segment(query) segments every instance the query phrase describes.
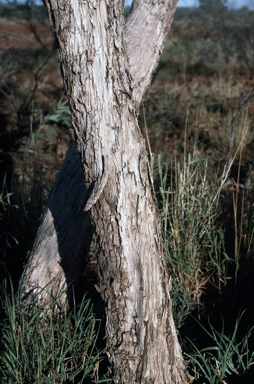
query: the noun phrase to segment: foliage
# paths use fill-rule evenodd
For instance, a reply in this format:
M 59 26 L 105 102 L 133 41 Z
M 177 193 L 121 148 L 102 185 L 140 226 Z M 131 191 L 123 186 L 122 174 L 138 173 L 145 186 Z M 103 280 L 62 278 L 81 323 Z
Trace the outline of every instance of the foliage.
M 187 292 L 185 292 L 184 287 L 182 281 L 175 277 L 176 278 L 172 278 L 172 286 L 171 290 L 170 295 L 172 302 L 172 312 L 176 328 L 179 329 L 183 326 L 187 317 L 191 312 L 194 308 L 194 304 L 192 301 L 192 293 L 191 291 Z
M 239 323 L 243 314 L 237 319 L 233 334 L 228 337 L 224 332 L 224 324 L 221 332 L 218 332 L 210 323 L 211 333 L 202 326 L 201 326 L 207 335 L 212 339 L 215 344 L 210 347 L 205 348 L 199 351 L 197 347 L 191 342 L 194 354 L 190 355 L 188 353 L 189 362 L 189 366 L 195 378 L 202 377 L 206 378 L 209 384 L 213 384 L 226 383 L 227 378 L 232 375 L 245 376 L 245 383 L 250 382 L 248 378 L 253 380 L 253 376 L 254 352 L 251 352 L 249 348 L 249 341 L 252 335 L 253 327 L 250 328 L 242 340 L 238 341 L 238 331 Z
M 43 21 L 48 21 L 48 15 L 45 6 L 39 4 L 35 1 L 31 0 L 27 0 L 21 3 L 14 0 L 7 0 L 7 1 L 0 3 L 0 18 L 6 18 L 14 20 L 34 20 L 42 22 Z
M 1 332 L 0 343 L 0 382 L 17 383 L 23 384 L 28 383 L 64 383 L 71 382 L 76 376 L 80 383 L 90 376 L 96 380 L 98 373 L 99 363 L 103 355 L 96 349 L 96 342 L 98 335 L 97 322 L 92 311 L 90 301 L 84 297 L 80 305 L 74 308 L 70 313 L 59 314 L 56 309 L 57 301 L 31 311 L 31 308 L 26 308 L 22 303 L 20 291 L 15 296 L 11 285 L 11 294 L 7 295 L 6 279 L 1 286 L 0 328 Z
M 225 6 L 225 2 L 220 0 L 205 0 L 199 9 L 184 9 L 178 8 L 172 26 L 171 36 L 166 43 L 157 71 L 160 78 L 165 76 L 169 77 L 171 71 L 179 72 L 185 64 L 187 74 L 211 72 L 210 74 L 225 72 L 225 70 L 233 71 L 236 66 L 248 68 L 253 77 L 254 65 L 254 36 L 252 27 L 254 11 L 243 9 L 238 11 L 230 10 Z M 159 74 L 163 71 L 162 75 Z
M 30 137 L 34 145 L 36 140 L 40 137 L 46 136 L 49 140 L 49 141 L 53 141 L 56 135 L 55 129 L 56 125 L 67 129 L 71 128 L 72 121 L 71 112 L 67 100 L 64 101 L 62 97 L 58 103 L 56 108 L 55 108 L 53 113 L 49 114 L 44 117 L 41 116 L 39 126 L 34 132 L 33 127 L 30 131 Z M 52 129 L 48 129 L 45 134 L 42 132 L 46 125 L 50 124 Z M 53 123 L 53 128 L 52 126 Z
M 218 215 L 213 204 L 213 196 L 211 192 L 207 178 L 207 172 L 208 164 L 204 160 L 197 158 L 192 158 L 190 154 L 184 158 L 182 168 L 179 163 L 175 164 L 175 174 L 174 181 L 172 174 L 169 182 L 168 177 L 168 163 L 163 167 L 159 156 L 158 159 L 158 166 L 160 181 L 160 192 L 162 204 L 161 212 L 162 220 L 162 227 L 165 240 L 170 272 L 182 282 L 184 292 L 192 292 L 193 300 L 199 302 L 203 287 L 212 276 L 214 281 L 219 287 L 221 279 L 225 278 L 227 274 L 227 266 L 229 258 L 225 251 L 223 235 L 223 230 L 215 223 Z
M 220 17 L 223 12 L 225 13 L 227 10 L 227 6 L 226 8 L 227 2 L 227 0 L 199 0 L 199 8 L 204 12 L 206 16 L 210 15 Z
M 124 9 L 124 16 L 126 22 L 130 13 L 131 7 L 130 6 L 126 6 Z
M 171 35 L 166 44 L 154 82 L 144 102 L 152 153 L 161 154 L 152 158 L 156 192 L 158 199 L 170 271 L 173 275 L 171 295 L 173 315 L 177 328 L 186 333 L 189 327 L 190 313 L 206 318 L 214 310 L 227 312 L 220 303 L 231 303 L 230 315 L 236 305 L 252 307 L 254 238 L 253 176 L 243 189 L 240 179 L 232 175 L 232 186 L 223 192 L 218 210 L 213 204 L 214 188 L 218 180 L 214 169 L 223 166 L 227 155 L 232 119 L 243 95 L 252 84 L 254 56 L 253 11 L 243 9 L 236 12 L 226 8 L 226 1 L 203 0 L 200 9 L 177 9 Z M 49 81 L 48 72 L 55 70 L 58 56 L 41 45 L 39 49 L 23 50 L 9 49 L 0 51 L 1 91 L 1 112 L 7 112 L 12 119 L 1 138 L 1 149 L 13 155 L 20 144 L 22 135 L 28 136 L 22 142 L 27 154 L 38 150 L 38 141 L 47 143 L 41 150 L 57 139 L 58 127 L 66 129 L 72 124 L 68 104 L 61 99 L 58 86 L 48 92 Z M 11 370 L 5 368 L 5 382 L 23 382 L 16 379 L 12 380 L 10 375 L 26 375 L 24 382 L 60 382 L 69 375 L 68 381 L 75 373 L 75 364 L 82 368 L 81 355 L 85 353 L 83 339 L 78 338 L 79 323 L 73 314 L 64 314 L 60 323 L 52 314 L 47 319 L 38 307 L 38 317 L 34 312 L 31 316 L 18 302 L 18 297 L 5 295 L 2 285 L 1 329 L 6 334 L 1 340 L 0 370 L 6 364 L 10 364 Z M 45 180 L 44 159 L 39 163 L 26 156 L 21 171 L 15 170 L 16 182 L 7 188 L 4 179 L 0 196 L 0 245 L 3 267 L 22 270 L 26 255 L 32 244 L 43 208 L 49 195 L 53 180 Z M 251 343 L 253 319 L 249 320 L 245 337 L 239 337 L 239 318 L 232 336 L 228 336 L 228 324 L 219 332 L 214 324 L 210 331 L 203 329 L 205 334 L 213 340 L 212 347 L 200 346 L 201 332 L 195 334 L 195 346 L 189 354 L 190 366 L 197 378 L 202 376 L 202 382 L 227 384 L 234 374 L 240 378 L 244 375 L 244 383 L 253 383 L 253 347 Z M 38 23 L 47 23 L 46 8 L 29 3 L 23 4 L 10 4 L 0 7 L 0 16 L 16 21 L 25 20 L 32 26 Z M 241 153 L 253 153 L 253 110 L 240 117 L 236 129 L 234 149 L 238 148 L 243 136 L 243 127 L 249 127 Z M 96 350 L 92 345 L 98 334 L 92 332 L 95 319 L 87 306 L 88 329 L 83 331 L 84 340 L 92 340 L 85 363 L 90 375 L 94 373 L 93 379 L 98 382 Z M 237 165 L 242 173 L 246 161 L 236 158 Z M 25 367 L 27 357 L 32 360 L 30 374 Z M 6 149 L 5 143 L 9 137 L 12 145 Z M 41 372 L 45 377 L 39 381 L 36 373 Z M 47 99 L 48 105 L 41 102 L 41 95 Z M 124 12 L 126 18 L 131 8 L 126 8 Z M 24 366 L 16 363 L 17 355 Z M 15 143 L 11 141 L 16 134 L 18 139 Z M 61 353 L 60 341 L 65 348 Z M 180 341 L 186 342 L 182 333 Z M 32 341 L 28 347 L 28 336 Z M 175 159 L 169 154 L 175 152 Z M 80 310 L 87 305 L 82 303 Z M 93 347 L 95 353 L 89 354 Z M 194 142 L 194 151 L 190 149 Z

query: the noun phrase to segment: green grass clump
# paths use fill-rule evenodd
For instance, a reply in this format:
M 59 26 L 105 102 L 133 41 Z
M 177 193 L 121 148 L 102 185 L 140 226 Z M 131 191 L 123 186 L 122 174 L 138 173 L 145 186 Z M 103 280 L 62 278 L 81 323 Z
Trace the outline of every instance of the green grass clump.
M 168 171 L 169 164 L 167 163 L 164 168 L 159 156 L 158 161 L 158 166 L 159 170 L 160 184 L 162 227 L 166 245 L 167 256 L 171 273 L 182 282 L 184 293 L 191 292 L 194 301 L 198 302 L 202 292 L 202 288 L 213 275 L 213 281 L 220 289 L 220 284 L 221 278 L 227 274 L 227 265 L 229 258 L 225 251 L 223 232 L 216 222 L 218 214 L 213 204 L 213 195 L 207 179 L 207 162 L 199 158 L 193 158 L 190 154 L 184 158 L 182 167 L 179 162 L 175 165 L 174 175 L 169 178 Z
M 239 323 L 243 314 L 236 321 L 235 327 L 232 335 L 228 337 L 224 332 L 224 324 L 221 332 L 218 332 L 210 323 L 211 333 L 202 326 L 202 327 L 205 332 L 213 341 L 214 345 L 203 349 L 200 352 L 197 347 L 191 342 L 194 353 L 193 355 L 188 355 L 189 361 L 189 366 L 196 379 L 200 377 L 205 378 L 209 384 L 228 383 L 228 378 L 232 376 L 244 377 L 246 383 L 253 383 L 254 365 L 254 352 L 251 352 L 249 348 L 249 342 L 254 327 L 253 326 L 239 342 L 238 339 L 238 329 Z
M 71 128 L 72 123 L 72 119 L 71 112 L 69 107 L 68 100 L 64 101 L 62 97 L 59 101 L 56 107 L 52 113 L 45 116 L 41 116 L 40 121 L 37 128 L 33 128 L 33 116 L 32 119 L 32 124 L 30 124 L 30 136 L 33 146 L 36 142 L 39 138 L 46 137 L 49 142 L 53 142 L 56 137 L 57 137 L 56 126 L 61 127 L 67 130 Z M 43 131 L 46 125 L 51 125 L 51 127 L 47 129 L 47 130 L 44 134 Z
M 26 308 L 22 302 L 20 294 L 14 295 L 13 288 L 10 295 L 7 294 L 5 279 L 1 285 L 0 327 L 1 331 L 0 344 L 0 382 L 12 384 L 41 383 L 47 384 L 72 382 L 81 383 L 85 380 L 91 381 L 97 379 L 98 383 L 98 370 L 101 357 L 101 352 L 97 350 L 96 345 L 98 334 L 98 323 L 94 316 L 90 301 L 84 297 L 80 305 L 76 307 L 69 313 L 60 314 L 56 311 L 57 301 L 31 311 L 31 308 Z
M 187 292 L 185 292 L 183 284 L 178 278 L 173 278 L 172 283 L 170 295 L 172 302 L 172 312 L 174 320 L 175 325 L 177 329 L 180 329 L 184 324 L 187 317 L 191 312 L 194 308 L 194 304 L 192 301 L 192 293 L 191 291 Z

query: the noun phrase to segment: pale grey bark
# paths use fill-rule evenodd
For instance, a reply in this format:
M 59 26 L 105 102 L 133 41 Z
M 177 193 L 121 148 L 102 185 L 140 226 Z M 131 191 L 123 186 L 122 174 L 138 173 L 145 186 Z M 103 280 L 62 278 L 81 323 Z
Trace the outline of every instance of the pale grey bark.
M 85 177 L 81 169 L 80 160 L 72 153 L 77 150 L 72 146 L 67 154 L 46 209 L 32 250 L 29 256 L 29 260 L 23 273 L 22 280 L 24 287 L 24 301 L 33 291 L 33 301 L 36 297 L 43 301 L 51 297 L 56 297 L 61 290 L 69 286 L 70 282 L 79 278 L 80 272 L 79 263 L 72 263 L 72 270 L 71 279 L 67 278 L 65 271 L 61 265 L 69 264 L 69 255 L 75 254 L 76 246 L 71 240 L 76 228 L 80 228 L 83 221 L 83 215 L 79 215 L 81 205 L 84 204 L 85 209 L 89 208 L 89 203 L 85 202 L 87 197 L 85 193 L 77 199 L 81 183 L 85 184 Z M 128 58 L 130 63 L 131 86 L 135 91 L 133 100 L 137 109 L 144 93 L 151 80 L 152 74 L 156 67 L 174 15 L 177 0 L 165 2 L 167 3 L 135 1 L 132 12 L 125 27 L 124 36 Z M 58 226 L 59 217 L 54 213 L 58 211 L 60 206 L 61 218 L 61 223 L 65 223 L 65 241 L 63 247 L 59 247 L 55 224 Z M 78 248 L 86 250 L 83 255 L 85 265 L 91 236 L 89 231 L 79 238 Z M 68 179 L 68 204 L 65 203 L 66 195 L 65 174 L 72 175 L 72 179 Z M 69 205 L 76 212 L 75 216 L 69 216 Z M 55 207 L 53 216 L 50 211 L 51 205 Z M 66 295 L 62 295 L 62 305 L 66 300 Z M 46 235 L 49 231 L 52 235 L 49 240 Z M 69 301 L 73 295 L 70 291 Z M 40 265 L 47 266 L 43 269 Z M 56 274 L 58 283 L 56 284 Z
M 150 83 L 153 73 L 156 68 L 163 49 L 166 38 L 170 29 L 178 0 L 164 1 L 147 1 L 137 0 L 133 2 L 133 9 L 131 14 L 125 27 L 125 39 L 130 66 L 130 70 L 132 77 L 132 86 L 135 91 L 135 95 L 136 107 L 138 108 L 145 91 Z
M 124 31 L 123 2 L 118 0 L 89 0 L 81 2 L 74 0 L 45 0 L 59 46 L 59 55 L 66 93 L 69 97 L 73 120 L 72 134 L 77 146 L 85 176 L 78 176 L 81 188 L 75 198 L 64 202 L 66 209 L 62 215 L 62 223 L 65 227 L 67 239 L 73 229 L 67 226 L 71 212 L 66 210 L 71 201 L 81 200 L 74 207 L 80 226 L 76 227 L 80 251 L 70 257 L 61 255 L 59 240 L 61 229 L 58 225 L 58 214 L 59 206 L 47 206 L 41 228 L 24 276 L 25 290 L 33 280 L 41 289 L 40 274 L 48 268 L 50 277 L 45 280 L 50 288 L 53 277 L 59 280 L 57 286 L 61 287 L 71 279 L 66 272 L 77 259 L 79 268 L 69 274 L 73 278 L 82 265 L 79 255 L 84 252 L 87 245 L 81 238 L 89 239 L 86 234 L 87 228 L 83 223 L 87 218 L 89 208 L 100 248 L 98 259 L 99 288 L 106 305 L 107 322 L 106 326 L 107 344 L 115 375 L 115 382 L 146 383 L 189 383 L 189 377 L 186 372 L 172 316 L 169 277 L 167 273 L 165 255 L 145 144 L 137 123 L 137 109 L 157 63 L 176 7 L 176 0 L 154 1 L 145 1 L 138 0 L 134 3 L 133 12 Z M 49 250 L 51 266 L 45 261 L 44 268 L 39 266 L 41 260 L 48 260 L 44 250 L 44 242 L 47 237 L 47 220 L 51 223 L 53 246 L 59 249 L 54 253 Z M 53 194 L 57 197 L 59 192 L 54 187 Z M 66 263 L 68 268 L 58 269 Z M 77 188 L 71 187 L 71 194 Z M 87 197 L 85 186 L 89 189 Z M 36 251 L 41 245 L 41 252 Z

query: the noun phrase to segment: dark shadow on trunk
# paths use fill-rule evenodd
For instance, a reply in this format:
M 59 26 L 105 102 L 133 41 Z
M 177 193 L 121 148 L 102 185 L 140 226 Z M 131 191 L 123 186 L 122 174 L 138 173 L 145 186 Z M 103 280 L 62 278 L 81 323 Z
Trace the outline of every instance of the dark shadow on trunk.
M 94 230 L 91 224 L 90 213 L 84 211 L 85 204 L 88 196 L 88 192 L 85 183 L 85 177 L 81 167 L 81 162 L 74 141 L 70 147 L 67 153 L 54 186 L 44 213 L 36 238 L 33 248 L 30 254 L 29 259 L 22 276 L 23 290 L 23 301 L 30 303 L 43 303 L 49 299 L 55 299 L 60 295 L 64 288 L 67 288 L 67 296 L 62 296 L 61 304 L 64 306 L 67 298 L 70 309 L 73 305 L 73 296 L 75 291 L 75 300 L 78 302 L 87 288 L 82 275 L 88 262 L 88 255 Z

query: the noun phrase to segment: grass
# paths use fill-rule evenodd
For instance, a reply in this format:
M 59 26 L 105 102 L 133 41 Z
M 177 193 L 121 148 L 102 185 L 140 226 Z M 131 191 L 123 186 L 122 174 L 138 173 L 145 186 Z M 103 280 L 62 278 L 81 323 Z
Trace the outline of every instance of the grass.
M 0 383 L 18 384 L 33 383 L 74 383 L 92 382 L 99 382 L 98 373 L 100 361 L 103 359 L 102 352 L 97 350 L 96 344 L 99 332 L 98 323 L 94 315 L 90 300 L 84 296 L 80 305 L 76 306 L 69 314 L 65 313 L 60 315 L 56 309 L 58 301 L 47 303 L 43 308 L 39 307 L 32 311 L 23 305 L 19 292 L 15 295 L 11 284 L 11 294 L 7 294 L 6 280 L 3 280 L 1 286 L 0 323 L 1 334 L 0 343 Z
M 244 262 L 248 259 L 253 239 L 253 213 L 248 219 L 245 214 L 245 208 L 244 191 L 239 210 L 239 172 L 236 187 L 233 191 L 233 204 L 235 253 L 229 256 L 226 251 L 225 237 L 226 227 L 222 224 L 218 209 L 214 203 L 214 190 L 208 176 L 209 168 L 207 158 L 196 157 L 190 154 L 184 154 L 182 162 L 170 161 L 163 163 L 159 155 L 156 162 L 153 158 L 152 167 L 157 184 L 155 183 L 158 196 L 162 225 L 170 271 L 173 278 L 171 294 L 173 314 L 176 326 L 179 330 L 188 320 L 188 316 L 197 309 L 200 317 L 203 309 L 203 296 L 210 282 L 221 297 L 229 279 L 234 279 L 237 284 L 237 275 L 244 272 Z M 211 333 L 202 324 L 198 324 L 215 344 L 199 349 L 191 340 L 188 348 L 189 368 L 196 380 L 200 379 L 202 383 L 217 384 L 235 383 L 234 378 L 245 380 L 236 382 L 252 383 L 254 370 L 253 326 L 248 325 L 248 329 L 244 336 L 239 339 L 238 330 L 242 315 L 237 318 L 232 335 L 226 335 L 224 325 L 221 332 L 217 331 L 211 324 L 208 316 L 208 323 Z M 243 250 L 241 243 L 247 240 L 247 243 Z M 245 124 L 241 125 L 243 132 Z M 200 332 L 197 327 L 195 331 Z
M 251 78 L 253 70 L 251 46 L 253 38 L 252 13 L 230 13 L 226 23 L 195 15 L 191 9 L 183 15 L 178 8 L 171 37 L 167 42 L 157 73 L 144 101 L 144 114 L 140 113 L 140 127 L 146 121 L 152 156 L 152 167 L 166 248 L 169 270 L 172 276 L 172 308 L 182 347 L 188 356 L 189 366 L 198 383 L 229 384 L 237 382 L 253 383 L 253 316 L 254 240 L 253 178 L 245 185 L 244 176 L 253 148 L 253 111 L 250 107 L 247 114 L 243 113 L 237 121 L 233 153 L 238 149 L 230 175 L 231 185 L 221 190 L 219 202 L 215 204 L 214 197 L 220 182 L 219 178 L 227 157 L 233 119 L 242 98 L 253 85 Z M 11 182 L 4 176 L 0 195 L 1 261 L 1 325 L 0 377 L 2 382 L 27 383 L 84 382 L 106 380 L 98 369 L 102 355 L 97 346 L 99 324 L 86 297 L 72 313 L 64 313 L 59 321 L 53 307 L 48 313 L 39 308 L 37 312 L 32 313 L 21 305 L 19 294 L 15 295 L 26 255 L 31 247 L 42 212 L 60 164 L 48 167 L 47 158 L 36 155 L 52 147 L 49 157 L 54 155 L 59 141 L 67 141 L 63 134 L 72 122 L 68 106 L 59 96 L 60 73 L 47 78 L 56 68 L 57 57 L 54 53 L 48 62 L 49 52 L 41 49 L 39 57 L 34 49 L 21 55 L 15 49 L 1 55 L 4 84 L 1 84 L 1 107 L 8 119 L 3 138 L 22 133 L 17 140 L 8 141 L 8 149 L 1 143 L 1 150 L 11 153 L 17 164 L 14 168 Z M 12 276 L 14 288 L 8 293 L 6 285 L 6 266 Z M 21 146 L 25 147 L 23 158 L 15 157 Z M 35 80 L 36 70 L 45 63 Z M 243 132 L 247 127 L 248 131 L 243 142 Z M 10 7 L 6 12 L 16 15 Z M 46 94 L 47 104 L 41 101 Z M 221 330 L 221 317 L 225 319 Z M 21 14 L 27 11 L 19 8 Z
M 223 229 L 218 223 L 218 213 L 213 203 L 213 195 L 207 177 L 208 167 L 208 163 L 206 159 L 196 158 L 189 155 L 184 156 L 182 165 L 175 162 L 174 174 L 168 175 L 169 164 L 167 162 L 164 168 L 159 156 L 158 158 L 158 168 L 160 181 L 161 209 L 162 225 L 170 271 L 183 285 L 183 291 L 186 293 L 191 292 L 193 302 L 198 303 L 202 294 L 202 287 L 205 286 L 208 280 L 212 279 L 214 284 L 221 290 L 221 281 L 227 277 L 227 266 L 230 260 L 225 250 L 223 234 Z
M 33 113 L 31 114 L 30 125 L 30 138 L 34 146 L 38 139 L 46 136 L 47 140 L 50 142 L 54 141 L 57 135 L 55 128 L 56 126 L 64 128 L 67 130 L 71 128 L 72 122 L 71 112 L 67 100 L 64 101 L 63 98 L 61 98 L 53 112 L 44 116 L 40 115 L 39 123 L 37 120 L 37 124 L 34 124 L 34 118 Z M 46 124 L 51 126 L 44 132 Z
M 249 343 L 254 327 L 251 327 L 243 338 L 239 340 L 238 333 L 238 328 L 243 312 L 237 319 L 234 330 L 232 335 L 226 336 L 223 323 L 222 332 L 218 332 L 210 323 L 210 333 L 208 330 L 201 326 L 210 339 L 214 344 L 209 347 L 204 348 L 200 350 L 191 342 L 193 353 L 192 355 L 188 355 L 190 369 L 195 378 L 204 377 L 209 384 L 227 383 L 230 376 L 234 376 L 241 377 L 246 384 L 252 382 L 254 370 L 254 351 L 250 352 Z

